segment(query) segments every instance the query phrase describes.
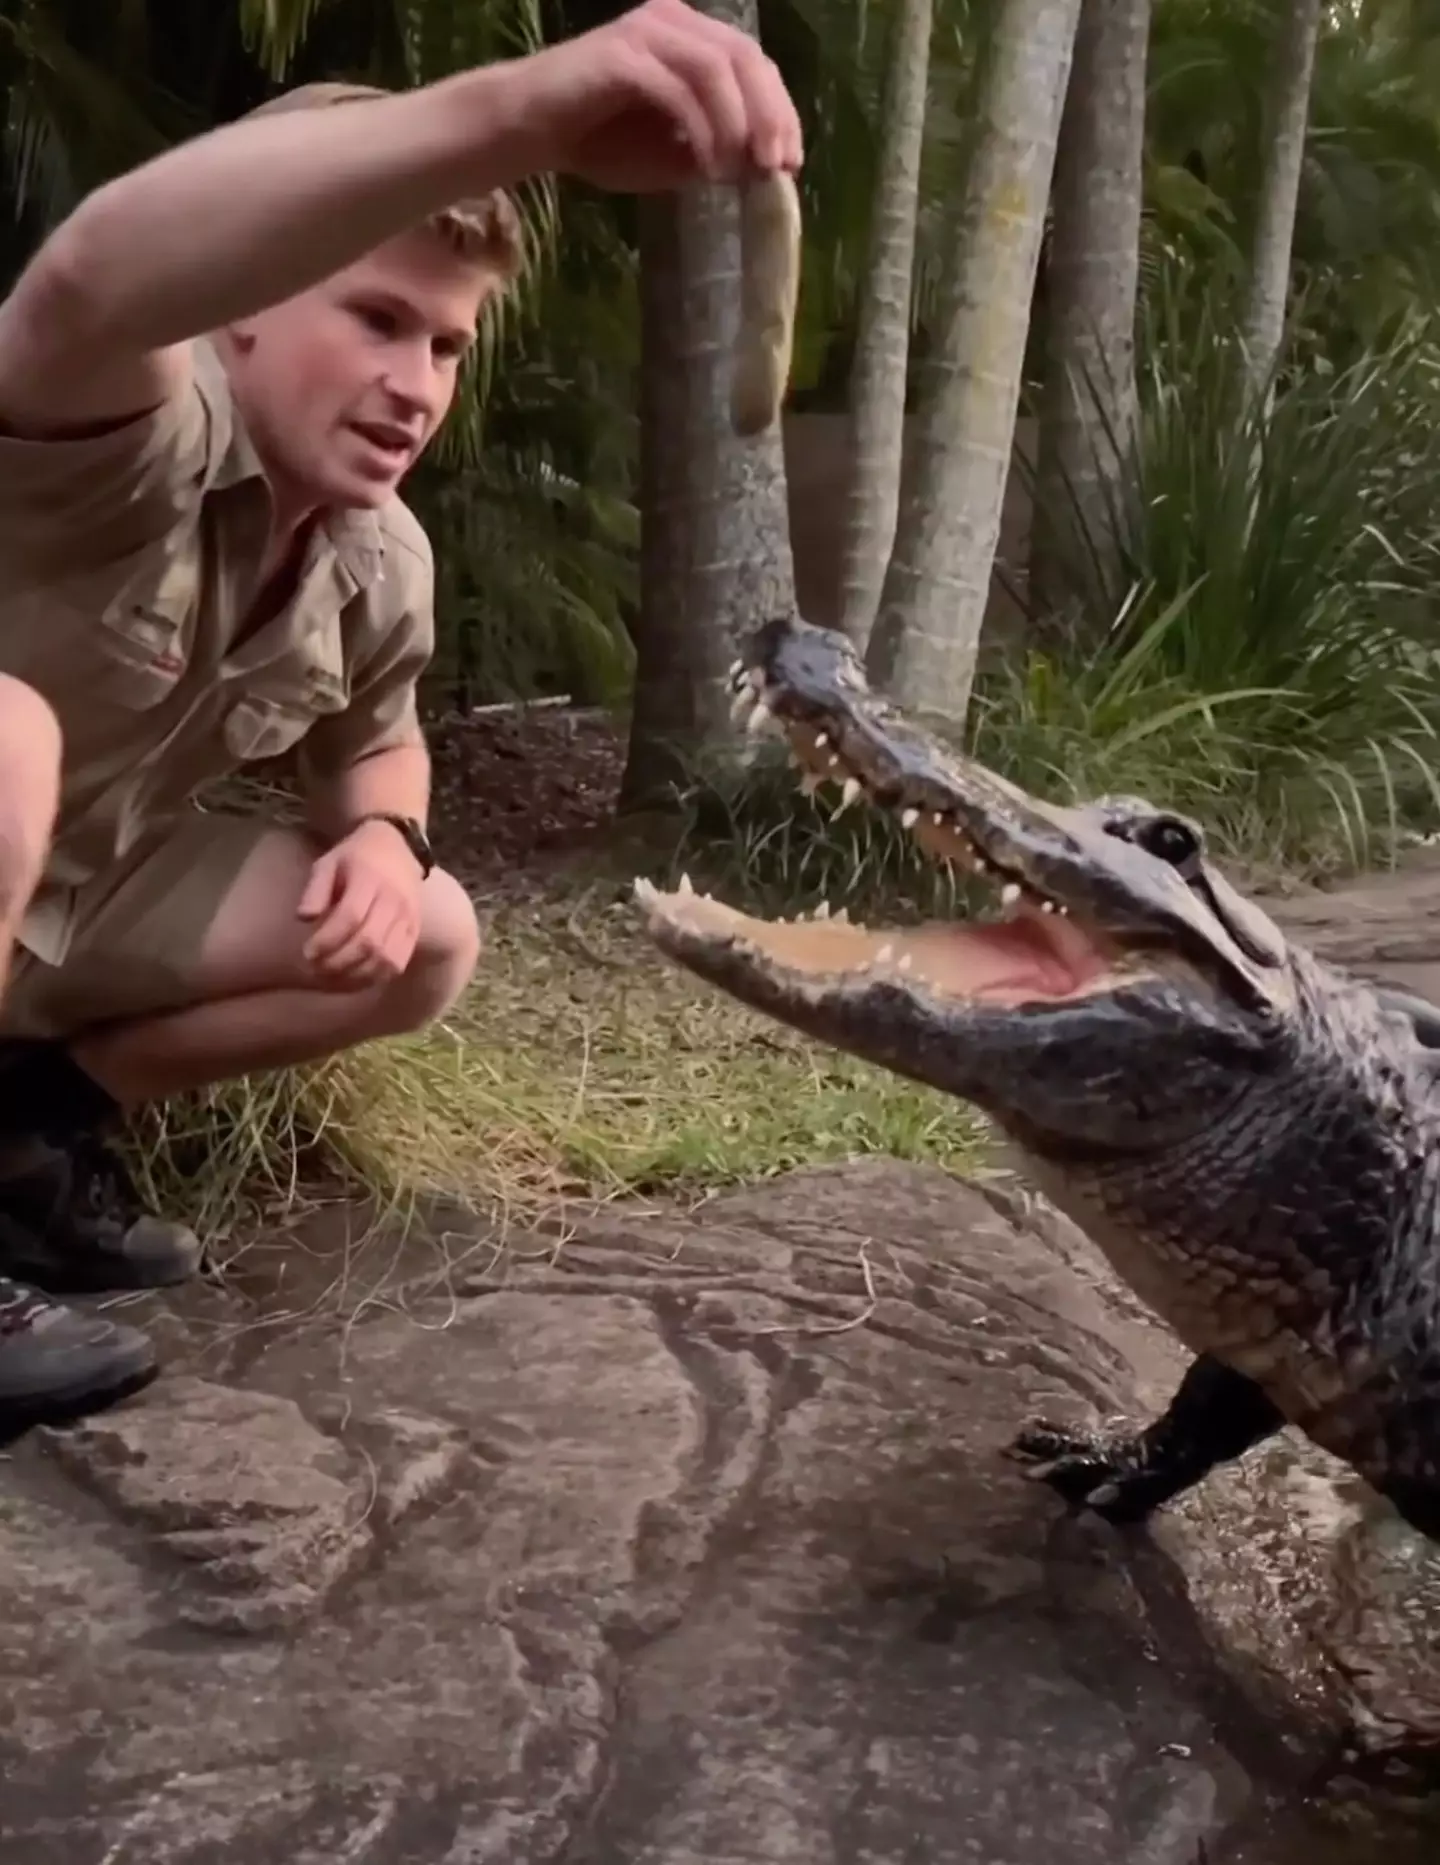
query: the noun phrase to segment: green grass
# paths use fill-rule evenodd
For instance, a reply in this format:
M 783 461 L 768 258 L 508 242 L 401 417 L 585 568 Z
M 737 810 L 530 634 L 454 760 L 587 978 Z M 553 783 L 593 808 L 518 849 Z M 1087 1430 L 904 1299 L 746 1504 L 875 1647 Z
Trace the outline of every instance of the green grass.
M 664 961 L 638 932 L 636 915 L 613 885 L 503 909 L 491 926 L 482 970 L 457 1015 L 417 1036 L 365 1046 L 325 1064 L 176 1101 L 139 1140 L 148 1187 L 224 1247 L 322 1194 L 368 1194 L 393 1209 L 418 1194 L 442 1193 L 507 1226 L 553 1215 L 572 1201 L 642 1194 L 693 1198 L 724 1185 L 755 1182 L 797 1165 L 881 1153 L 964 1169 L 984 1156 L 983 1124 L 951 1100 L 817 1047 L 707 990 Z

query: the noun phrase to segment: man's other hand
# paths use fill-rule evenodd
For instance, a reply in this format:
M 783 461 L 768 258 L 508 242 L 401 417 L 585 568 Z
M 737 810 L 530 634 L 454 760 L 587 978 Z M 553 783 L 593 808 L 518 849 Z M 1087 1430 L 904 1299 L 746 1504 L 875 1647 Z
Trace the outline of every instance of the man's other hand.
M 409 967 L 420 931 L 421 868 L 400 834 L 387 823 L 363 823 L 316 861 L 298 908 L 300 918 L 316 925 L 303 950 L 306 959 L 332 988 L 356 990 L 393 981 Z

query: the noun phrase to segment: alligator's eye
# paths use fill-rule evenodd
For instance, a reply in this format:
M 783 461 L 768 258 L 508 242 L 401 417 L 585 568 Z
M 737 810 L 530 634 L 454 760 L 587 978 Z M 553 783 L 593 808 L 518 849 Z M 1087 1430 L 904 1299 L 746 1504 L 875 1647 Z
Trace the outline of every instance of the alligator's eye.
M 1182 871 L 1195 865 L 1202 853 L 1199 835 L 1191 825 L 1177 818 L 1161 816 L 1135 827 L 1134 838 L 1137 843 L 1149 853 Z

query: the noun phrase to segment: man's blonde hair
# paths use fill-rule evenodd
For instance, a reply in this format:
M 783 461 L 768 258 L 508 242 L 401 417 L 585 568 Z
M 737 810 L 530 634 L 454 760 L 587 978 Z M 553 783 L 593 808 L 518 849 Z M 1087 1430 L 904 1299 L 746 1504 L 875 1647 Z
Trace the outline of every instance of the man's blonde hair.
M 515 281 L 523 271 L 525 254 L 523 231 L 518 211 L 508 194 L 498 189 L 482 197 L 457 202 L 433 215 L 426 224 L 443 237 L 458 255 L 492 270 L 506 285 Z M 341 81 L 316 81 L 287 90 L 246 114 L 253 116 L 383 98 L 395 94 L 380 87 Z

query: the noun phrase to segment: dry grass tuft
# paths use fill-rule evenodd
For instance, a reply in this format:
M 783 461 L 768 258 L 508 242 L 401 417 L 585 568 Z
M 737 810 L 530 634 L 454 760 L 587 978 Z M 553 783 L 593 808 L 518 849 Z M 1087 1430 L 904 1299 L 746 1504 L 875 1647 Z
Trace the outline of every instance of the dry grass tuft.
M 632 907 L 612 883 L 499 908 L 488 929 L 486 960 L 468 999 L 452 1020 L 413 1037 L 369 1045 L 316 1067 L 234 1085 L 172 1103 L 137 1140 L 141 1169 L 151 1193 L 196 1224 L 223 1262 L 259 1227 L 288 1223 L 324 1195 L 367 1197 L 391 1218 L 411 1200 L 435 1194 L 468 1207 L 493 1232 L 553 1220 L 574 1203 L 638 1194 L 689 1199 L 726 1184 L 758 1181 L 798 1165 L 878 1153 L 966 1168 L 983 1153 L 982 1124 L 949 1099 L 822 1050 L 709 991 L 663 961 L 638 931 Z

